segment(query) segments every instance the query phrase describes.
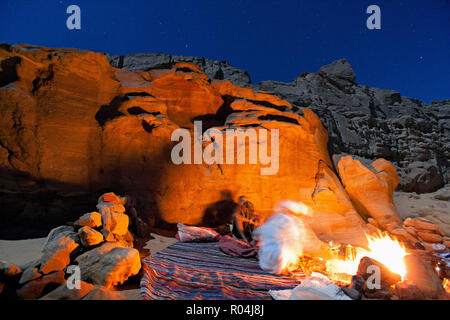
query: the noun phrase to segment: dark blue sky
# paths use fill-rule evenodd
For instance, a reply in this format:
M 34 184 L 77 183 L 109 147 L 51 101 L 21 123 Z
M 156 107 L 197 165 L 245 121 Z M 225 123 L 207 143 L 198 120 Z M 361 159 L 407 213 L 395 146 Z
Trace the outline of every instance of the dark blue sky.
M 450 2 L 446 0 L 385 0 L 310 1 L 302 0 L 281 0 L 277 1 L 261 0 L 186 0 L 182 1 L 162 0 L 130 0 L 126 1 L 102 0 L 39 1 L 35 0 L 0 0 L 0 42 L 33 44 L 42 46 L 79 48 L 118 54 L 145 52 L 162 52 L 172 54 L 200 56 L 216 60 L 225 60 L 234 66 L 248 71 L 254 84 L 264 80 L 290 81 L 304 71 L 317 71 L 321 66 L 343 57 L 347 58 L 354 68 L 359 83 L 371 86 L 399 90 L 402 95 L 416 98 L 426 101 L 450 98 Z M 81 7 L 81 30 L 67 30 L 66 25 L 66 9 L 71 3 Z M 371 3 L 381 7 L 381 30 L 367 30 L 366 25 L 366 9 Z

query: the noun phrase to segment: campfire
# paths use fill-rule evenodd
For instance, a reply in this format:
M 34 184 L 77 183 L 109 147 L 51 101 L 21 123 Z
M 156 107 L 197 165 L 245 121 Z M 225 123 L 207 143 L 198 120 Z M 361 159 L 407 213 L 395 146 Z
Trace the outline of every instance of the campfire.
M 326 268 L 329 275 L 330 279 L 338 281 L 350 283 L 351 276 L 356 274 L 362 258 L 367 257 L 372 259 L 381 263 L 394 273 L 400 275 L 401 279 L 405 281 L 406 271 L 404 257 L 408 254 L 404 246 L 396 239 L 390 236 L 386 233 L 379 232 L 377 236 L 367 235 L 368 243 L 368 249 L 349 246 L 346 247 L 346 253 L 343 259 L 331 259 L 326 261 Z
M 330 258 L 304 256 L 299 258 L 297 264 L 309 276 L 313 275 L 318 272 L 326 276 L 334 283 L 344 289 L 345 293 L 351 296 L 352 292 L 360 298 L 364 294 L 365 298 L 388 299 L 415 299 L 444 298 L 450 291 L 450 282 L 442 268 L 435 262 L 435 269 L 431 266 L 433 262 L 417 255 L 416 250 L 411 250 L 395 237 L 386 232 L 379 231 L 374 235 L 366 234 L 368 242 L 367 248 L 338 244 L 331 241 L 327 243 L 334 255 Z M 293 252 L 287 252 L 284 260 L 294 261 Z M 367 284 L 371 282 L 372 286 Z

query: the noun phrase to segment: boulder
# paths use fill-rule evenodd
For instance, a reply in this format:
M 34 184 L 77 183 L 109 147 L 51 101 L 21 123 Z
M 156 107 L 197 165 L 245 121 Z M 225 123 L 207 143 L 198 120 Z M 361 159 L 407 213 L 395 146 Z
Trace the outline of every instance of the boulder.
M 87 294 L 87 295 L 82 298 L 82 300 L 125 300 L 126 298 L 125 296 L 118 291 L 109 290 L 103 287 L 95 286 L 96 287 Z
M 395 285 L 395 294 L 402 300 L 421 300 L 425 299 L 424 295 L 423 294 L 417 286 L 409 281 L 405 281 Z
M 102 210 L 102 221 L 103 229 L 104 229 L 114 234 L 120 235 L 124 235 L 128 232 L 129 220 L 129 216 L 123 213 L 114 212 L 107 210 Z
M 427 242 L 436 243 L 441 243 L 443 239 L 440 235 L 429 232 L 417 232 L 418 237 L 423 241 Z
M 64 284 L 66 281 L 64 278 L 64 272 L 60 270 L 59 271 L 53 272 L 43 276 L 41 278 L 34 280 L 28 282 L 16 291 L 17 297 L 22 300 L 32 300 L 37 299 L 42 296 L 51 291 L 60 285 Z
M 80 229 L 79 228 L 78 233 L 79 237 L 83 246 L 85 247 L 89 247 L 94 246 L 102 242 L 103 242 L 104 238 L 103 239 L 103 234 L 89 227 L 84 227 Z
M 104 201 L 97 203 L 97 208 L 99 211 L 101 215 L 102 215 L 107 212 L 119 213 L 123 213 L 126 211 L 124 206 L 122 203 L 108 202 L 102 202 Z
M 104 194 L 100 197 L 98 202 L 100 203 L 105 202 L 111 202 L 115 204 L 117 204 L 124 205 L 126 202 L 126 198 L 122 198 L 114 193 L 113 192 L 109 192 Z
M 391 235 L 395 236 L 398 239 L 402 241 L 409 242 L 412 244 L 414 244 L 418 242 L 418 239 L 406 230 L 403 228 L 397 228 L 390 231 Z
M 42 274 L 37 270 L 39 269 L 34 267 L 30 267 L 26 269 L 25 270 L 22 274 L 19 281 L 19 284 L 24 284 L 32 280 L 38 279 L 38 278 L 42 277 Z
M 14 264 L 8 262 L 4 260 L 0 260 L 0 281 L 4 280 L 7 278 L 11 278 L 21 274 L 22 272 L 21 268 L 18 266 Z
M 67 284 L 60 285 L 59 287 L 40 298 L 39 300 L 80 300 L 97 287 L 89 283 L 80 280 L 80 289 L 75 288 L 71 289 L 68 288 Z
M 39 272 L 45 274 L 55 271 L 61 270 L 69 264 L 72 256 L 76 254 L 80 248 L 78 235 L 71 226 L 61 226 L 51 230 L 42 249 L 42 256 L 40 260 L 40 265 Z
M 101 215 L 97 212 L 91 212 L 83 215 L 74 223 L 79 226 L 84 227 L 96 228 L 101 226 L 102 224 L 102 220 Z
M 413 254 L 405 256 L 405 262 L 407 273 L 406 278 L 417 286 L 417 287 L 423 294 L 427 298 L 437 299 L 441 298 L 445 295 L 445 291 L 442 285 L 442 283 L 433 267 L 429 262 L 425 262 L 420 256 Z
M 104 286 L 110 288 L 116 285 L 121 284 L 131 276 L 138 274 L 141 267 L 139 253 L 136 249 L 120 247 L 112 243 L 106 242 L 100 246 L 84 253 L 77 257 L 75 261 L 78 263 L 81 271 L 81 280 L 98 285 Z
M 405 220 L 404 225 L 407 226 L 412 226 L 418 231 L 426 232 L 426 231 L 430 232 L 434 232 L 439 234 L 443 233 L 442 232 L 439 227 L 439 226 L 424 218 L 418 217 L 419 218 L 409 219 Z
M 401 221 L 393 201 L 393 193 L 398 183 L 399 179 L 395 168 L 387 161 L 383 159 L 379 159 L 371 163 L 371 168 L 368 168 L 359 161 L 354 159 L 350 156 L 345 156 L 337 160 L 337 166 L 340 177 L 347 192 L 358 210 L 364 216 L 374 218 L 381 227 L 387 229 L 394 229 L 401 226 Z

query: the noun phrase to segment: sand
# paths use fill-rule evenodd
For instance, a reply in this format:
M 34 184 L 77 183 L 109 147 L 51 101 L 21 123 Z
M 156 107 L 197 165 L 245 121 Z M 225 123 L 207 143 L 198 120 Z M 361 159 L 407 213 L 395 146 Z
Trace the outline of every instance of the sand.
M 41 257 L 41 249 L 46 239 L 45 236 L 44 238 L 40 238 L 21 240 L 0 240 L 0 260 L 5 260 L 9 262 L 20 266 L 37 259 Z
M 395 192 L 394 197 L 394 202 L 397 208 L 398 212 L 402 219 L 409 217 L 423 217 L 428 219 L 434 223 L 440 225 L 441 229 L 449 235 L 450 235 L 450 185 L 447 185 L 437 191 L 432 193 L 422 194 L 399 192 Z

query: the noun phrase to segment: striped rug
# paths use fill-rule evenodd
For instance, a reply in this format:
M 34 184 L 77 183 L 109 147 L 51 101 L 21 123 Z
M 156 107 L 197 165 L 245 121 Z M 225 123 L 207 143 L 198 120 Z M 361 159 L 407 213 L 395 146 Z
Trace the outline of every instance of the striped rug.
M 189 243 L 177 242 L 152 256 L 144 259 L 143 264 L 141 283 L 141 293 L 144 300 L 159 299 L 193 300 L 202 299 L 212 300 L 217 299 L 223 300 L 236 299 L 242 300 L 271 299 L 268 290 L 274 290 L 291 289 L 298 285 L 306 276 L 300 270 L 291 277 L 284 277 L 272 275 L 261 270 L 256 259 L 252 258 L 236 258 L 223 253 L 218 246 L 218 242 L 206 243 Z

